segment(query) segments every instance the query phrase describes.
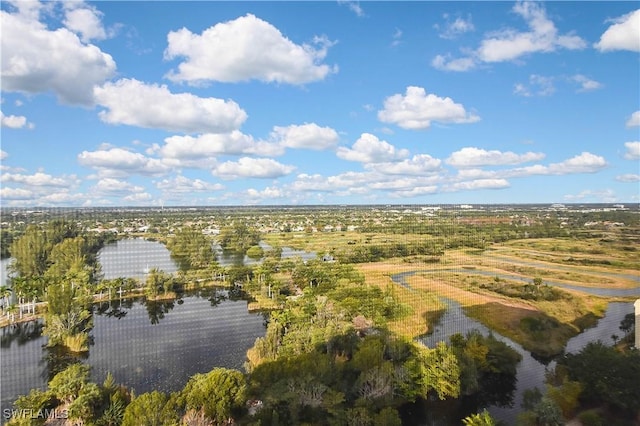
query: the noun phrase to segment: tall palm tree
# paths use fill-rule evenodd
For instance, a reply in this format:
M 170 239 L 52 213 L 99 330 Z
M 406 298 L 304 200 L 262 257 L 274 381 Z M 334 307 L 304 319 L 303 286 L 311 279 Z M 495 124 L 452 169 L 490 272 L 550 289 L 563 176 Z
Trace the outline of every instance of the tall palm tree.
M 0 297 L 2 300 L 2 307 L 3 311 L 7 309 L 9 305 L 9 298 L 12 292 L 12 290 L 7 286 L 0 286 Z

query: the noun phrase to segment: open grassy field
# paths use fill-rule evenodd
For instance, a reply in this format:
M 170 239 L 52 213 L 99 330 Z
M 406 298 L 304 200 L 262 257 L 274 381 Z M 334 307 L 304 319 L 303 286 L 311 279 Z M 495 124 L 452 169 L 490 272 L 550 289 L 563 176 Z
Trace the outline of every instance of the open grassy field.
M 412 309 L 407 316 L 389 325 L 391 329 L 408 337 L 416 337 L 429 331 L 442 313 L 443 306 L 437 297 L 442 296 L 455 300 L 463 306 L 467 314 L 499 333 L 519 343 L 529 350 L 541 356 L 551 356 L 561 352 L 569 339 L 587 327 L 592 326 L 605 312 L 608 303 L 605 299 L 580 293 L 572 294 L 562 291 L 563 297 L 553 301 L 545 301 L 525 300 L 504 295 L 480 288 L 480 281 L 493 281 L 487 277 L 468 276 L 464 274 L 441 270 L 434 273 L 417 273 L 405 279 L 412 289 L 397 286 L 397 294 L 402 303 L 409 305 Z M 361 265 L 359 269 L 367 278 L 367 282 L 387 285 L 391 274 L 415 270 L 408 265 L 379 263 Z
M 358 270 L 365 275 L 365 282 L 370 285 L 377 285 L 384 289 L 391 285 L 394 286 L 394 293 L 400 303 L 409 308 L 407 314 L 401 318 L 389 322 L 388 326 L 390 330 L 400 335 L 410 338 L 414 338 L 428 333 L 444 312 L 445 305 L 434 293 L 421 289 L 410 289 L 394 284 L 391 279 L 391 274 L 410 271 L 412 267 L 399 264 L 388 264 L 370 263 L 358 265 Z
M 381 261 L 357 264 L 357 268 L 365 275 L 367 283 L 378 285 L 384 288 L 390 284 L 392 274 L 409 271 L 417 273 L 407 279 L 411 289 L 396 285 L 396 295 L 401 302 L 410 308 L 406 316 L 388 324 L 392 330 L 407 337 L 415 337 L 429 332 L 445 308 L 438 296 L 450 298 L 462 304 L 467 314 L 539 355 L 548 356 L 561 352 L 567 341 L 603 316 L 609 301 L 633 299 L 593 296 L 585 292 L 554 289 L 544 290 L 553 295 L 549 299 L 529 297 L 522 289 L 537 277 L 547 281 L 588 288 L 626 289 L 639 287 L 640 253 L 633 244 L 612 237 L 604 241 L 600 238 L 581 239 L 559 238 L 527 239 L 487 245 L 485 249 L 469 248 L 447 249 L 435 264 L 422 262 L 420 256 L 385 259 Z M 338 253 L 365 245 L 379 244 L 414 243 L 433 241 L 446 246 L 446 241 L 427 235 L 346 232 L 280 233 L 265 235 L 265 241 L 271 245 L 285 246 L 319 253 Z
M 511 256 L 522 259 L 548 262 L 552 264 L 569 265 L 579 267 L 588 267 L 603 271 L 625 273 L 633 273 L 637 275 L 640 267 L 640 246 L 635 242 L 623 242 L 613 238 L 593 238 L 581 240 L 565 238 L 543 238 L 545 239 L 519 240 L 510 241 L 495 247 L 502 256 Z

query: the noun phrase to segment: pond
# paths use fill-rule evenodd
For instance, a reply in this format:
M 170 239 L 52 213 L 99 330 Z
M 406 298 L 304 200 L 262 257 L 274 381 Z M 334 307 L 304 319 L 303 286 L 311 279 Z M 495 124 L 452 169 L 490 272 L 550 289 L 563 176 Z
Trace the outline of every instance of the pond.
M 94 327 L 90 334 L 94 338 L 88 356 L 82 360 L 92 367 L 92 379 L 100 383 L 110 371 L 118 382 L 135 389 L 137 394 L 153 390 L 174 391 L 182 388 L 192 374 L 208 372 L 215 367 L 242 369 L 246 356 L 246 352 L 265 331 L 265 320 L 262 314 L 247 312 L 247 301 L 231 297 L 227 291 L 211 289 L 170 302 L 146 302 L 133 300 L 94 305 Z M 69 356 L 46 349 L 47 338 L 41 335 L 41 323 L 36 321 L 7 327 L 1 329 L 0 364 L 2 375 L 1 409 L 9 408 L 18 395 L 27 393 L 31 388 L 44 388 L 52 371 L 60 370 L 71 360 Z
M 144 281 L 149 269 L 156 268 L 168 273 L 175 273 L 178 269 L 177 265 L 171 257 L 168 249 L 161 243 L 138 238 L 139 239 L 125 239 L 105 245 L 98 253 L 98 261 L 101 266 L 104 279 L 113 279 L 121 277 L 126 278 L 134 278 Z
M 137 239 L 125 239 L 108 244 L 99 251 L 98 258 L 105 279 L 124 278 L 134 278 L 144 281 L 148 271 L 154 267 L 169 273 L 177 272 L 178 267 L 171 257 L 169 250 L 162 243 L 139 238 Z M 219 244 L 214 244 L 213 248 L 216 255 L 216 259 L 220 266 L 249 265 L 259 263 L 262 259 L 253 259 L 248 256 L 233 252 L 223 251 Z M 300 257 L 303 261 L 317 258 L 317 253 L 300 250 L 295 250 L 290 247 L 282 247 L 282 259 Z M 266 251 L 271 250 L 271 246 L 264 242 L 260 242 L 260 246 Z
M 214 244 L 213 247 L 216 254 L 216 259 L 220 266 L 249 265 L 260 263 L 262 259 L 253 259 L 246 255 L 239 253 L 224 251 L 219 244 Z M 316 259 L 317 255 L 316 252 L 310 252 L 302 250 L 296 250 L 290 247 L 282 247 L 281 258 L 283 259 L 292 258 L 290 259 L 299 258 L 304 261 Z M 272 249 L 270 245 L 260 240 L 259 244 L 262 249 L 266 252 Z
M 109 370 L 120 383 L 134 388 L 139 393 L 157 389 L 167 391 L 181 389 L 192 374 L 209 371 L 216 366 L 241 369 L 246 358 L 246 352 L 265 331 L 263 315 L 248 313 L 246 300 L 225 297 L 225 291 L 217 290 L 210 294 L 202 293 L 185 297 L 175 302 L 159 302 L 129 301 L 106 303 L 95 306 L 94 327 L 91 333 L 93 341 L 88 356 L 83 361 L 92 366 L 92 379 L 101 382 Z M 41 335 L 42 320 L 13 325 L 1 330 L 0 358 L 2 375 L 1 408 L 9 408 L 18 395 L 27 393 L 31 388 L 44 388 L 52 373 L 61 369 L 71 360 L 68 355 L 57 353 L 46 347 L 47 338 Z M 99 251 L 98 259 L 104 279 L 135 278 L 143 281 L 150 269 L 157 268 L 169 273 L 177 272 L 178 268 L 164 244 L 139 238 L 122 240 L 108 244 Z M 282 257 L 316 258 L 316 254 L 283 247 Z M 218 261 L 223 266 L 228 266 L 237 260 L 219 250 Z M 7 267 L 11 259 L 3 259 L 2 264 L 2 278 L 5 283 Z M 265 250 L 272 248 L 261 242 Z M 247 263 L 256 262 L 245 257 Z
M 467 316 L 459 303 L 451 299 L 440 297 L 448 308 L 434 328 L 434 332 L 420 339 L 426 346 L 433 347 L 440 341 L 448 341 L 453 334 L 460 333 L 464 335 L 468 332 L 475 329 L 486 335 L 490 332 L 498 339 L 517 351 L 523 357 L 518 366 L 515 383 L 497 383 L 494 389 L 487 391 L 483 389 L 482 395 L 453 402 L 425 401 L 406 407 L 405 415 L 410 418 L 412 423 L 425 425 L 438 424 L 459 425 L 461 418 L 485 408 L 497 419 L 509 424 L 515 424 L 518 413 L 522 412 L 521 404 L 524 391 L 536 387 L 544 391 L 545 369 L 554 367 L 554 362 L 546 365 L 536 359 L 520 345 L 486 327 L 478 321 Z M 568 341 L 565 352 L 577 353 L 590 342 L 599 340 L 608 345 L 613 344 L 612 334 L 622 335 L 619 326 L 625 315 L 634 311 L 633 303 L 610 303 L 604 317 L 600 319 L 595 327 L 586 330 Z M 407 288 L 411 289 L 406 279 L 417 272 L 398 273 L 391 277 L 394 282 Z

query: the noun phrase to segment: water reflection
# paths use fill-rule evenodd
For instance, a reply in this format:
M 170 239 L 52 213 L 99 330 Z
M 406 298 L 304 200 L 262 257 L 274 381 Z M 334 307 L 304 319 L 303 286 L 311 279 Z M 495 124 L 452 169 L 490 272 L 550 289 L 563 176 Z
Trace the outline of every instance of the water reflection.
M 175 305 L 174 301 L 154 301 L 146 300 L 144 302 L 151 325 L 158 324 L 165 316 L 165 314 L 169 313 L 173 309 Z
M 144 281 L 149 270 L 156 268 L 167 273 L 175 273 L 178 269 L 176 264 L 171 258 L 170 253 L 164 245 L 158 242 L 137 238 L 139 239 L 126 239 L 105 245 L 98 253 L 98 259 L 105 279 L 114 279 L 122 277 L 127 278 L 134 278 Z
M 0 334 L 0 348 L 10 348 L 12 344 L 23 345 L 31 340 L 40 336 L 43 326 L 43 320 L 36 320 L 23 323 L 16 323 L 2 328 Z
M 9 408 L 19 395 L 28 393 L 31 388 L 44 388 L 50 378 L 69 364 L 80 360 L 92 366 L 92 380 L 102 383 L 108 371 L 112 373 L 117 381 L 136 390 L 137 394 L 157 389 L 168 392 L 180 390 L 193 374 L 207 372 L 216 367 L 242 369 L 246 358 L 246 352 L 265 331 L 263 315 L 247 312 L 247 301 L 240 298 L 241 292 L 210 289 L 184 296 L 176 301 L 144 303 L 140 300 L 125 300 L 100 303 L 94 306 L 92 340 L 88 354 L 78 356 L 57 348 L 46 348 L 47 338 L 40 334 L 41 327 L 31 323 L 21 324 L 19 329 L 2 328 L 5 343 L 0 349 L 0 368 L 2 372 L 2 391 L 0 409 Z

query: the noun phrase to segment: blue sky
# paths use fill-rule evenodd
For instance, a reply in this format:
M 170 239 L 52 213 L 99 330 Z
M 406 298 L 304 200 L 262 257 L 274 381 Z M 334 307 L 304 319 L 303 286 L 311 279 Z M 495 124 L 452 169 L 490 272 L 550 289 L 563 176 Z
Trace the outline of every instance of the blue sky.
M 159 205 L 533 203 L 640 202 L 640 12 L 637 2 L 243 2 L 48 2 L 4 1 L 1 5 L 2 123 L 0 197 L 2 206 L 155 206 Z

